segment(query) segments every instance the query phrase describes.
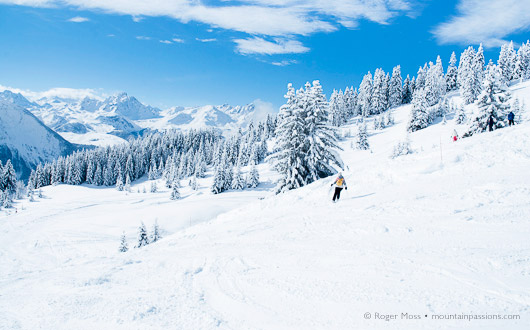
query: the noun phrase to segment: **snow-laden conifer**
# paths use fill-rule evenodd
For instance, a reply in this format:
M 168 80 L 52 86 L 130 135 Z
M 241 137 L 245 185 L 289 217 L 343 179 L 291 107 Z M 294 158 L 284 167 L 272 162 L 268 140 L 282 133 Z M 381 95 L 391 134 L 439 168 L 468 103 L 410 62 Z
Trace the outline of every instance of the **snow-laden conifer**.
M 495 129 L 507 126 L 507 116 L 510 111 L 510 103 L 511 95 L 504 81 L 503 73 L 498 65 L 488 66 L 488 71 L 485 78 L 483 91 L 480 95 L 477 103 L 478 109 L 478 113 L 474 116 L 469 129 L 464 135 L 464 138 L 478 133 L 485 132 L 488 128 L 488 121 L 492 118 L 494 123 L 493 128 Z
M 156 219 L 153 225 L 151 236 L 151 243 L 156 242 L 161 239 L 160 230 L 157 220 Z
M 245 187 L 245 182 L 243 176 L 241 172 L 241 168 L 239 166 L 235 166 L 233 172 L 231 186 L 232 189 L 237 190 L 243 190 Z
M 256 188 L 259 184 L 259 173 L 255 164 L 252 163 L 250 169 L 250 170 L 248 174 L 247 173 L 246 184 L 248 188 Z
M 430 121 L 430 114 L 429 105 L 426 100 L 426 94 L 424 89 L 420 89 L 415 91 L 413 98 L 412 104 L 413 104 L 409 119 L 407 125 L 407 132 L 413 132 L 425 128 L 429 125 Z
M 393 68 L 392 76 L 390 80 L 389 93 L 389 97 L 390 107 L 397 107 L 403 103 L 403 90 L 401 72 L 401 68 L 399 65 Z
M 447 70 L 446 77 L 446 83 L 447 91 L 452 91 L 457 89 L 457 79 L 458 75 L 457 60 L 455 52 L 452 52 Z
M 138 229 L 138 233 L 137 248 L 140 248 L 149 244 L 149 239 L 146 227 L 144 223 L 142 222 Z
M 125 232 L 123 232 L 120 239 L 120 243 L 119 252 L 127 252 L 128 250 L 128 245 L 126 237 Z
M 371 103 L 373 88 L 372 75 L 369 71 L 363 78 L 359 88 L 357 105 L 359 109 L 358 113 L 365 117 L 369 116 L 372 112 L 371 107 Z
M 370 149 L 368 138 L 366 123 L 364 122 L 363 122 L 358 124 L 358 129 L 356 139 L 356 147 L 361 150 L 366 150 Z

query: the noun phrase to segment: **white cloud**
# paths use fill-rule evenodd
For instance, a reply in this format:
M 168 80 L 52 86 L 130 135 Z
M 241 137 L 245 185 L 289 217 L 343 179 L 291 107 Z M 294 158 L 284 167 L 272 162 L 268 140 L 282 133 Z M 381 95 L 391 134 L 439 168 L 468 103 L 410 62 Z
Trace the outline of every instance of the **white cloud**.
M 204 39 L 196 38 L 196 40 L 202 42 L 206 43 L 209 42 L 214 42 L 218 40 L 214 38 Z
M 0 4 L 9 4 L 26 6 L 37 7 L 49 7 L 53 6 L 53 0 L 0 0 Z
M 295 36 L 306 36 L 319 32 L 332 32 L 343 26 L 347 28 L 356 28 L 360 20 L 364 19 L 383 24 L 388 24 L 391 19 L 398 15 L 405 15 L 413 11 L 411 2 L 416 0 L 302 0 L 244 0 L 234 1 L 220 0 L 214 5 L 205 5 L 203 1 L 191 0 L 115 0 L 111 1 L 105 0 L 0 0 L 0 2 L 33 6 L 54 6 L 61 7 L 66 6 L 86 10 L 101 11 L 114 14 L 131 15 L 135 21 L 144 17 L 168 16 L 184 23 L 194 21 L 209 25 L 209 29 L 223 29 L 241 32 L 260 37 L 278 37 L 291 39 Z
M 107 94 L 97 91 L 93 89 L 88 89 L 58 88 L 53 88 L 45 91 L 39 92 L 32 91 L 28 90 L 24 90 L 16 88 L 5 86 L 0 85 L 0 91 L 6 90 L 10 90 L 14 93 L 19 93 L 33 102 L 42 98 L 51 98 L 55 97 L 67 99 L 73 99 L 80 100 L 86 97 L 94 98 L 100 100 L 102 100 L 108 96 Z
M 141 40 L 151 40 L 151 37 L 145 36 L 136 36 L 136 39 Z
M 114 37 L 117 35 L 112 34 L 108 34 L 107 37 Z
M 281 61 L 272 62 L 271 64 L 277 66 L 286 66 L 299 63 L 295 60 L 283 60 Z
M 172 41 L 168 40 L 159 40 L 160 43 L 167 44 L 172 44 Z
M 77 16 L 72 18 L 71 17 L 68 21 L 70 22 L 79 23 L 87 22 L 91 20 L 85 17 Z
M 446 22 L 439 25 L 433 32 L 440 43 L 458 43 L 467 44 L 472 43 L 476 44 L 481 43 L 488 47 L 494 47 L 506 42 L 502 39 L 512 33 L 526 31 L 530 30 L 530 0 L 461 0 L 457 7 L 458 14 Z
M 262 122 L 266 120 L 267 119 L 267 115 L 272 115 L 277 114 L 278 111 L 275 108 L 272 103 L 264 101 L 260 99 L 257 99 L 252 102 L 255 106 L 254 111 L 252 116 L 252 120 L 255 122 Z
M 0 2 L 33 6 L 53 5 L 58 6 L 70 6 L 85 10 L 101 10 L 111 13 L 130 15 L 136 20 L 143 16 L 169 16 L 184 22 L 195 21 L 207 24 L 214 28 L 219 28 L 254 34 L 273 36 L 306 35 L 317 32 L 329 32 L 337 29 L 337 24 L 349 27 L 355 27 L 359 19 L 367 19 L 378 23 L 385 24 L 393 17 L 411 10 L 410 0 L 376 0 L 372 1 L 360 0 L 304 0 L 241 0 L 237 2 L 231 1 L 221 1 L 219 5 L 211 6 L 204 5 L 201 1 L 189 0 L 115 0 L 111 1 L 105 0 L 0 0 Z
M 176 43 L 184 43 L 185 41 L 183 39 L 177 38 L 173 38 L 172 41 Z
M 274 42 L 268 41 L 262 38 L 258 37 L 252 37 L 254 38 L 242 39 L 238 39 L 234 40 L 237 46 L 236 47 L 237 51 L 244 55 L 255 54 L 265 54 L 270 55 L 281 54 L 304 53 L 309 51 L 310 49 L 302 45 L 302 43 L 298 41 L 294 40 L 279 38 L 274 39 Z

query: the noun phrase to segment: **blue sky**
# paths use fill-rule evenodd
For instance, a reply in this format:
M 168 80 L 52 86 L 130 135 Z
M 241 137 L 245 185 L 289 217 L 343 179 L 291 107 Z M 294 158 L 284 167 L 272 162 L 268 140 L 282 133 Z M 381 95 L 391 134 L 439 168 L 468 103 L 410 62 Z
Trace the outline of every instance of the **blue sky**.
M 480 0 L 428 1 L 389 0 L 364 1 L 358 0 L 241 0 L 237 1 L 145 0 L 0 0 L 0 85 L 38 92 L 60 87 L 81 89 L 80 93 L 111 94 L 123 90 L 145 102 L 162 108 L 177 105 L 230 104 L 245 104 L 258 99 L 272 103 L 276 107 L 282 104 L 287 83 L 291 82 L 298 87 L 307 81 L 320 79 L 328 96 L 333 89 L 351 85 L 358 86 L 363 75 L 381 66 L 387 72 L 400 63 L 403 74 L 415 74 L 419 66 L 441 54 L 445 67 L 453 50 L 459 55 L 467 45 L 486 45 L 486 58 L 497 58 L 499 45 L 506 40 L 525 41 L 530 37 L 530 0 Z

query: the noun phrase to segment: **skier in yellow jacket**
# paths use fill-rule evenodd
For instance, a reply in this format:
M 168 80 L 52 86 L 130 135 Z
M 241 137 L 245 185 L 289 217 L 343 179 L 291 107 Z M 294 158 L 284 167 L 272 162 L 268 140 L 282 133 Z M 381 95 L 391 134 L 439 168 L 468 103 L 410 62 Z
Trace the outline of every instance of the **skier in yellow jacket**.
M 345 180 L 341 173 L 339 172 L 338 176 L 334 182 L 331 186 L 335 185 L 335 190 L 332 201 L 335 202 L 339 200 L 340 198 L 340 194 L 343 188 L 347 189 L 346 181 Z

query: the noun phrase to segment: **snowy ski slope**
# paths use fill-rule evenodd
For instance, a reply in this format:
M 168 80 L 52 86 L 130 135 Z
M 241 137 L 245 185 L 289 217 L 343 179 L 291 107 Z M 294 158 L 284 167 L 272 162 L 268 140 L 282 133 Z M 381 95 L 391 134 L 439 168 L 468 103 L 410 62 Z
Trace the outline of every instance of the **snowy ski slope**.
M 167 188 L 156 194 L 136 192 L 150 186 L 150 181 L 136 182 L 130 194 L 110 188 L 63 185 L 43 188 L 44 198 L 17 202 L 17 213 L 1 211 L 0 234 L 0 329 L 530 329 L 530 122 L 454 142 L 450 138 L 454 128 L 461 134 L 462 127 L 455 126 L 450 116 L 446 125 L 439 123 L 409 136 L 415 153 L 392 160 L 389 156 L 395 143 L 403 138 L 410 105 L 394 110 L 396 125 L 377 132 L 369 129 L 372 152 L 351 149 L 352 138 L 345 138 L 342 155 L 348 169 L 343 172 L 349 187 L 338 204 L 331 203 L 330 177 L 283 195 L 273 196 L 270 191 L 275 175 L 264 164 L 259 167 L 264 185 L 256 190 L 210 195 L 208 188 L 211 178 L 202 179 L 200 192 L 194 194 L 183 180 L 182 200 L 170 202 Z M 140 249 L 118 252 L 120 234 L 125 231 L 132 248 L 140 220 L 150 227 L 156 218 L 163 231 L 163 240 Z M 435 320 L 433 314 L 519 315 L 520 320 Z M 514 94 L 530 105 L 530 83 L 514 86 Z M 343 134 L 355 133 L 355 124 L 341 128 Z M 397 314 L 397 319 L 386 321 L 374 317 Z M 400 314 L 418 315 L 421 319 L 402 319 Z

